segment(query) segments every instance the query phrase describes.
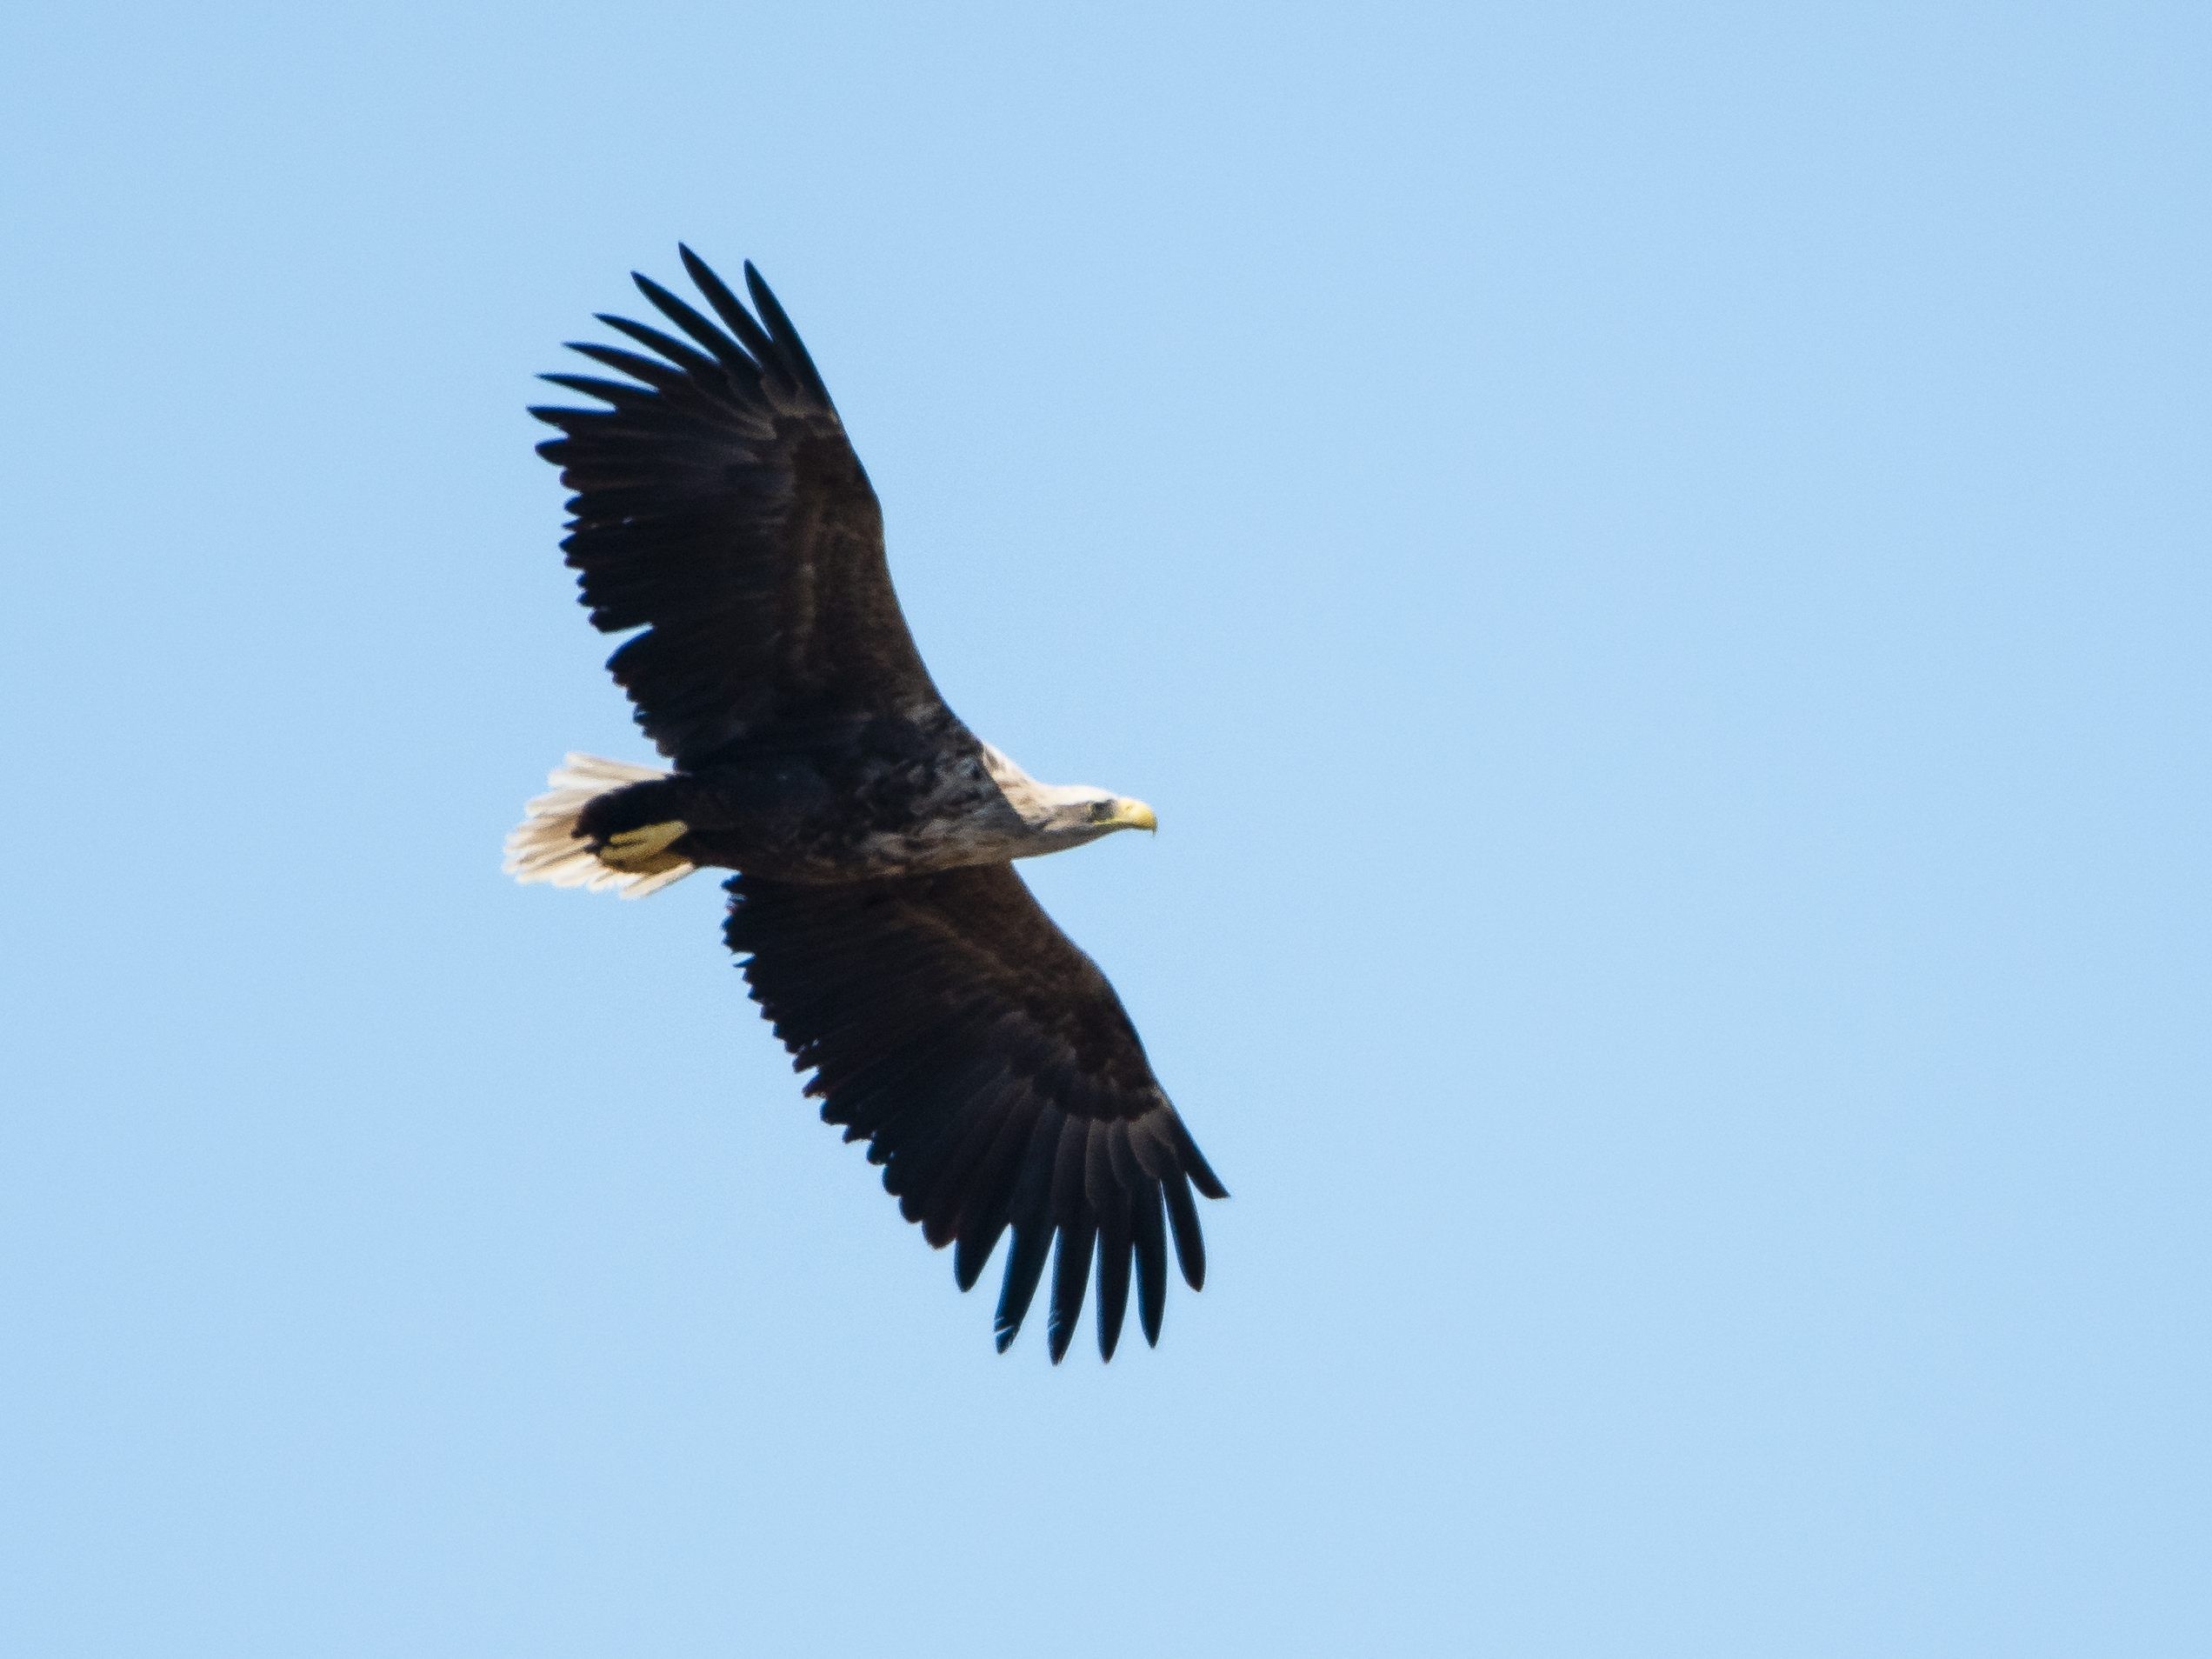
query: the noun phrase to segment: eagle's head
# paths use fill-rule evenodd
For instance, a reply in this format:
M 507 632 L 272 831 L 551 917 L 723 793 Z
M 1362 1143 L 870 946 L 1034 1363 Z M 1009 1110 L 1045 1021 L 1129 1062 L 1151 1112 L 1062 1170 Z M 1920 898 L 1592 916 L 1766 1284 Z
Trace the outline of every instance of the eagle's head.
M 1157 818 L 1152 808 L 1143 802 L 1090 785 L 1060 785 L 1038 783 L 1002 752 L 987 744 L 983 746 L 986 764 L 994 782 L 1028 825 L 1041 853 L 1081 845 L 1119 830 L 1157 830 Z

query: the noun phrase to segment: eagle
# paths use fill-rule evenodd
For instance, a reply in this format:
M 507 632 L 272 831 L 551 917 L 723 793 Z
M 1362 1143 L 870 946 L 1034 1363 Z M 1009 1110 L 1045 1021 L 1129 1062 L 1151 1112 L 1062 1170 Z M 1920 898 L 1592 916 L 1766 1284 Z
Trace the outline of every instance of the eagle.
M 1009 1235 L 994 1324 L 1002 1354 L 1017 1336 L 1051 1259 L 1047 1351 L 1056 1365 L 1068 1350 L 1096 1262 L 1097 1347 L 1114 1356 L 1134 1279 L 1140 1328 L 1156 1344 L 1166 1297 L 1169 1238 L 1189 1288 L 1203 1284 L 1205 1250 L 1194 1194 L 1227 1196 L 1155 1075 L 1135 1028 L 1105 976 L 1040 907 L 1012 863 L 1157 823 L 1150 806 L 1098 787 L 1043 783 L 967 728 L 938 693 L 906 624 L 889 577 L 879 503 L 816 366 L 783 308 L 749 261 L 750 308 L 688 246 L 678 251 L 706 311 L 641 274 L 632 279 L 666 327 L 601 314 L 624 344 L 573 343 L 570 348 L 618 377 L 559 373 L 543 377 L 596 405 L 530 410 L 559 434 L 537 446 L 571 493 L 563 550 L 594 626 L 627 637 L 607 663 L 666 770 L 570 754 L 506 843 L 505 869 L 521 881 L 644 896 L 703 867 L 730 870 L 724 939 L 824 1120 L 867 1144 L 885 1187 L 933 1248 L 952 1247 L 955 1282 L 967 1291 Z

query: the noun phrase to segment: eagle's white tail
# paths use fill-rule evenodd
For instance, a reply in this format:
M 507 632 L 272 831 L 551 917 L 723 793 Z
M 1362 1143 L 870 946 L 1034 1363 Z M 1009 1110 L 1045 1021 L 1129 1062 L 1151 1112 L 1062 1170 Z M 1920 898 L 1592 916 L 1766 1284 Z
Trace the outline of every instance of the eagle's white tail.
M 576 831 L 579 816 L 590 801 L 613 790 L 668 776 L 664 770 L 571 752 L 549 776 L 550 791 L 528 802 L 525 819 L 506 838 L 503 869 L 523 883 L 547 883 L 558 887 L 584 886 L 588 890 L 615 889 L 629 900 L 642 897 L 691 874 L 696 866 L 664 852 L 647 869 L 619 869 L 605 862 Z

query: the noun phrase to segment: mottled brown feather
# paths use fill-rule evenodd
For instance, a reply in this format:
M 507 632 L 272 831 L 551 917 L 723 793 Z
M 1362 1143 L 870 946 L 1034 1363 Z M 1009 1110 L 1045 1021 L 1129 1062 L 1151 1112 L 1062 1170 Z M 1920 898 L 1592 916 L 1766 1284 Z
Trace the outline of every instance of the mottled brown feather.
M 1056 1361 L 1068 1346 L 1097 1243 L 1102 1302 L 1099 1345 L 1111 1356 L 1134 1269 L 1145 1337 L 1156 1341 L 1165 1284 L 1168 1209 L 1187 1279 L 1203 1278 L 1203 1252 L 1187 1183 L 1224 1196 L 1156 1079 L 1136 1034 L 1106 977 L 1044 914 L 1011 866 L 1003 864 L 840 885 L 777 883 L 741 875 L 731 881 L 727 941 L 741 956 L 751 992 L 823 1101 L 824 1118 L 857 1129 L 885 1168 L 884 1183 L 934 1246 L 959 1241 L 955 1275 L 964 1289 L 975 1282 L 993 1244 L 1012 1227 L 1000 1327 L 1002 1348 L 1016 1334 L 1056 1235 L 1049 1349 Z
M 609 405 L 533 410 L 563 435 L 539 446 L 573 492 L 566 551 L 595 623 L 610 633 L 643 628 L 609 663 L 635 704 L 639 723 L 666 756 L 696 767 L 739 741 L 861 716 L 946 713 L 908 630 L 889 575 L 878 500 L 795 330 L 747 267 L 765 323 L 754 323 L 746 343 L 650 280 L 637 279 L 641 293 L 710 356 L 646 326 L 609 319 L 664 363 L 596 345 L 577 349 L 632 382 L 563 375 L 546 378 Z M 709 299 L 725 318 L 739 303 L 716 281 Z

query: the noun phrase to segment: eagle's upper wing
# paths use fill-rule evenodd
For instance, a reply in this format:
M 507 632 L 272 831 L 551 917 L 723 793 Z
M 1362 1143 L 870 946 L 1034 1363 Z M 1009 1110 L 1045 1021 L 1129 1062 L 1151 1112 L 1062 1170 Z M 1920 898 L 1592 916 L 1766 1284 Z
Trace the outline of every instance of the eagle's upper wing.
M 683 263 L 723 327 L 641 275 L 639 290 L 689 341 L 615 316 L 600 318 L 655 356 L 590 343 L 572 348 L 630 378 L 554 375 L 545 378 L 608 404 L 604 409 L 543 408 L 531 411 L 563 434 L 538 446 L 574 492 L 566 552 L 596 625 L 609 632 L 645 627 L 615 653 L 609 666 L 635 703 L 638 721 L 665 756 L 687 764 L 781 721 L 933 710 L 942 706 L 906 626 L 888 576 L 879 505 L 821 379 L 788 317 L 750 263 L 744 270 L 758 319 L 686 248 Z
M 1003 1231 L 1013 1229 L 996 1324 L 1002 1351 L 1019 1330 L 1058 1234 L 1047 1342 L 1054 1362 L 1063 1357 L 1082 1307 L 1095 1246 L 1098 1256 L 1100 1350 L 1110 1358 L 1124 1316 L 1134 1259 L 1140 1320 L 1149 1343 L 1156 1340 L 1165 1296 L 1168 1231 L 1192 1289 L 1203 1282 L 1204 1252 L 1191 1187 L 1215 1199 L 1226 1196 L 1154 1076 L 1136 1034 L 1107 979 L 1047 916 L 1009 864 L 836 886 L 806 886 L 735 877 L 726 939 L 741 954 L 751 990 L 823 1104 L 823 1117 L 870 1142 L 869 1159 L 884 1165 L 884 1183 L 934 1247 L 956 1241 L 956 1280 L 971 1288 Z

